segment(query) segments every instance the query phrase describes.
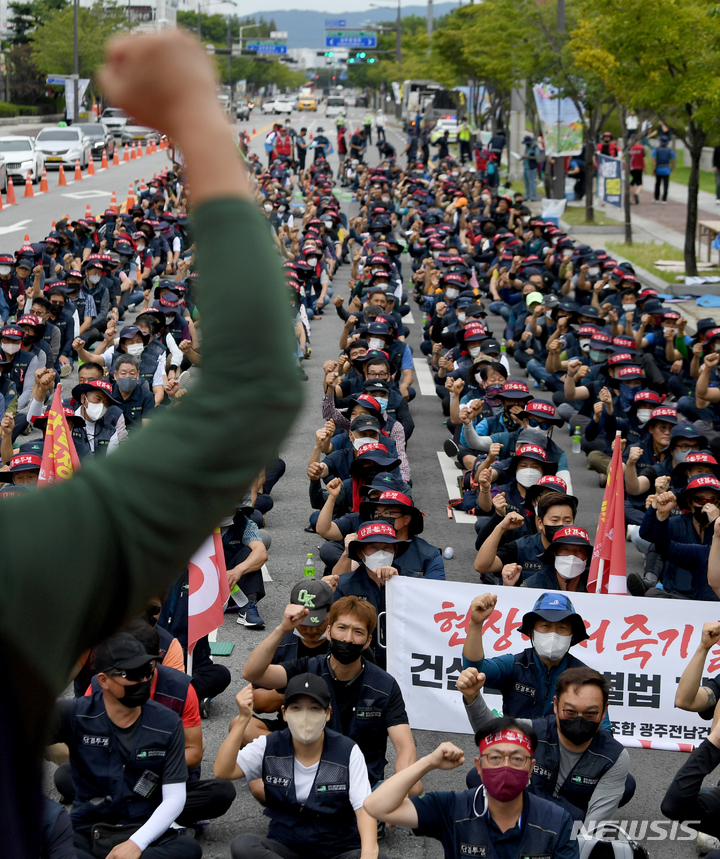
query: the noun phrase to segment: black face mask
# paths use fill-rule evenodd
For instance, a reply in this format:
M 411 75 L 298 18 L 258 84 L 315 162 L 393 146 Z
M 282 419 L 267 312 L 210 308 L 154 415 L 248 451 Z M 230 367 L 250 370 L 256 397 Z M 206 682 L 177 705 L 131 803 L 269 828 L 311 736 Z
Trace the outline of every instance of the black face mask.
M 551 543 L 557 531 L 566 526 L 562 525 L 551 526 L 549 525 L 544 525 L 544 530 L 546 539 Z
M 342 641 L 330 637 L 328 647 L 332 656 L 340 663 L 344 665 L 351 664 L 361 657 L 364 649 L 364 644 Z
M 710 521 L 708 515 L 702 508 L 694 507 L 693 510 L 693 517 L 701 527 L 705 527 L 709 525 Z
M 51 303 L 51 307 L 49 311 L 51 315 L 56 316 L 61 314 L 64 308 L 64 305 L 56 305 Z
M 128 708 L 141 707 L 149 700 L 152 682 L 152 678 L 147 680 L 139 682 L 134 685 L 124 687 L 124 694 L 122 698 L 118 698 L 119 702 Z
M 559 718 L 559 730 L 570 742 L 576 745 L 581 745 L 588 742 L 596 734 L 600 727 L 599 723 L 590 721 L 581 716 L 577 716 L 573 718 Z
M 520 425 L 518 421 L 517 422 L 508 410 L 504 410 L 503 413 L 504 421 L 506 429 L 511 432 L 518 428 Z

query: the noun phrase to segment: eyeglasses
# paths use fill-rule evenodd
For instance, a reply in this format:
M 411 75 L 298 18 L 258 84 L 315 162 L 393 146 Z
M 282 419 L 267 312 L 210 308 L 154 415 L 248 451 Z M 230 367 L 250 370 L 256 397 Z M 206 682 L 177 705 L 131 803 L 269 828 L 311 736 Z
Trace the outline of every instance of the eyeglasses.
M 492 768 L 496 768 L 502 766 L 507 759 L 511 768 L 523 769 L 531 758 L 531 756 L 520 752 L 504 753 L 497 751 L 492 751 L 481 754 L 480 757 L 485 759 L 488 766 Z
M 370 372 L 367 374 L 367 378 L 372 379 L 376 379 L 389 380 L 389 374 L 385 372 L 379 373 L 374 373 Z
M 551 425 L 546 422 L 541 422 L 531 417 L 528 421 L 529 427 L 534 428 L 538 428 L 544 431 L 548 431 Z
M 573 719 L 579 716 L 590 721 L 597 721 L 600 716 L 600 712 L 596 710 L 587 711 L 582 713 L 579 713 L 575 710 L 571 708 L 561 708 L 562 716 L 568 719 Z
M 697 445 L 693 444 L 684 444 L 686 445 L 677 444 L 675 450 L 682 452 L 688 452 L 698 450 Z
M 120 670 L 108 672 L 108 676 L 115 678 L 119 677 L 134 682 L 141 681 L 152 677 L 154 670 L 154 662 L 148 662 L 148 663 L 137 668 Z
M 710 504 L 718 506 L 719 501 L 717 497 L 704 496 L 700 496 L 696 495 L 693 499 L 693 503 L 701 505 Z

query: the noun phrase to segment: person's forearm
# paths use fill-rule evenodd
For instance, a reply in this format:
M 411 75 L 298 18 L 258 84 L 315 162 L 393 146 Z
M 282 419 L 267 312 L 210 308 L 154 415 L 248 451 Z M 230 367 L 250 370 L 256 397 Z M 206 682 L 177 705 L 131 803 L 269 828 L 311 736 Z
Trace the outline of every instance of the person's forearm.
M 501 523 L 492 532 L 487 540 L 483 543 L 478 552 L 475 560 L 474 567 L 477 572 L 485 572 L 489 571 L 493 564 L 497 555 L 497 550 L 501 539 L 504 533 Z
M 213 775 L 217 778 L 224 780 L 232 780 L 236 773 L 237 758 L 247 726 L 250 720 L 251 715 L 243 715 L 236 718 L 227 736 L 222 743 L 217 753 L 213 766 Z
M 681 676 L 675 693 L 675 707 L 685 710 L 694 710 L 694 703 L 702 681 L 702 675 L 708 653 L 708 649 L 701 645 L 696 650 Z
M 697 379 L 695 394 L 697 398 L 708 399 L 708 395 L 710 376 L 710 372 L 703 364 L 700 368 L 699 375 Z
M 463 425 L 465 439 L 467 446 L 474 450 L 483 450 L 483 439 L 490 438 L 487 436 L 480 437 L 475 428 L 474 421 Z
M 255 648 L 247 659 L 243 668 L 243 678 L 251 683 L 258 683 L 271 663 L 276 650 L 282 639 L 286 633 L 282 626 L 278 626 L 259 644 Z
M 475 662 L 485 659 L 482 634 L 482 624 L 479 624 L 471 622 L 468 627 L 467 637 L 462 651 L 464 659 Z
M 714 536 L 713 537 L 709 552 L 707 573 L 709 586 L 712 588 L 716 595 L 720 597 L 720 537 Z
M 639 477 L 636 468 L 636 463 L 628 461 L 625 467 L 625 482 L 627 493 L 630 495 L 638 495 L 642 494 L 639 482 Z
M 336 500 L 336 496 L 328 492 L 328 497 L 320 511 L 315 527 L 316 532 L 326 540 L 333 539 L 339 539 L 336 537 L 329 537 L 330 531 L 333 525 L 333 516 Z
M 231 570 L 228 570 L 228 573 L 232 572 L 236 573 L 239 577 L 253 571 L 260 570 L 263 565 L 268 559 L 267 551 L 262 543 L 261 545 L 251 549 L 251 553 L 246 559 Z
M 407 796 L 414 784 L 421 780 L 426 774 L 434 769 L 427 755 L 384 781 L 365 799 L 364 807 L 368 814 L 377 819 L 381 819 L 396 810 Z
M 564 393 L 565 397 L 569 400 L 574 401 L 577 397 L 575 380 L 573 376 L 567 373 L 565 377 L 564 384 Z
M 180 814 L 185 806 L 186 798 L 186 783 L 181 783 L 162 785 L 162 801 L 149 818 L 129 839 L 143 851 L 155 840 L 165 833 L 173 822 Z

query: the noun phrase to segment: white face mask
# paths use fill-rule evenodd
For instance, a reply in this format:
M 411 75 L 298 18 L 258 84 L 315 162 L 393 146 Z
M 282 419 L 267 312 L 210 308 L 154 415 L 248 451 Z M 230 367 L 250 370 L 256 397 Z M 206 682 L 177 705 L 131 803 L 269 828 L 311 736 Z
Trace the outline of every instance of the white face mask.
M 453 301 L 459 297 L 460 291 L 456 288 L 450 287 L 445 290 L 446 299 Z
M 668 326 L 664 326 L 663 329 L 663 335 L 665 336 L 669 335 L 674 334 L 675 330 L 673 327 Z
M 128 355 L 135 356 L 140 356 L 144 349 L 143 344 L 130 344 L 126 346 L 126 351 Z
M 537 484 L 542 474 L 541 472 L 533 468 L 521 468 L 517 470 L 516 475 L 517 482 L 523 487 L 528 488 Z
M 631 303 L 627 304 L 622 304 L 622 310 L 626 313 L 634 311 L 636 308 L 636 304 L 634 303 Z
M 104 403 L 92 403 L 88 402 L 85 407 L 86 413 L 90 421 L 94 422 L 99 420 L 104 416 L 107 411 L 107 408 Z
M 174 321 L 175 317 L 174 315 L 165 315 L 165 321 L 167 325 L 172 325 Z
M 383 195 L 382 200 L 385 203 L 389 203 L 390 201 L 390 197 L 388 196 L 384 196 Z
M 652 409 L 646 408 L 636 410 L 637 418 L 639 423 L 643 425 L 649 421 L 652 413 Z
M 581 350 L 585 353 L 589 352 L 590 346 L 590 339 L 580 339 L 579 343 Z
M 392 566 L 394 555 L 392 552 L 384 551 L 376 551 L 373 553 L 365 556 L 364 564 L 369 570 L 374 571 L 382 567 Z
M 467 318 L 465 313 L 458 313 L 457 316 L 459 322 L 463 324 L 466 322 L 466 318 Z
M 322 735 L 326 722 L 326 711 L 305 709 L 298 711 L 285 711 L 285 718 L 289 729 L 293 738 L 303 745 L 310 745 L 316 742 Z
M 91 284 L 95 285 L 100 282 L 101 276 L 97 275 L 91 275 L 87 278 Z
M 714 346 L 714 352 L 719 353 L 720 353 L 720 343 L 715 343 Z
M 574 251 L 570 250 L 563 250 L 562 253 L 562 259 L 565 261 L 569 260 L 572 256 Z
M 480 347 L 473 347 L 468 350 L 470 355 L 473 359 L 479 356 L 481 350 Z
M 356 437 L 353 441 L 353 446 L 355 450 L 359 451 L 361 447 L 378 441 L 378 438 L 366 437 Z
M 432 254 L 433 258 L 437 260 L 439 258 L 440 252 L 441 251 L 433 251 Z
M 552 661 L 558 661 L 562 659 L 569 649 L 572 639 L 572 635 L 561 635 L 557 633 L 545 633 L 533 632 L 532 638 L 533 646 L 539 657 Z
M 17 353 L 21 348 L 21 344 L 16 342 L 14 343 L 2 344 L 2 349 L 6 354 L 13 355 Z
M 286 211 L 286 207 L 284 206 L 279 206 L 278 208 L 278 212 L 280 213 L 284 213 Z
M 0 266 L 0 276 L 6 276 L 10 274 L 11 272 L 11 267 L 9 266 Z
M 140 244 L 140 242 L 137 246 L 137 250 L 140 252 L 144 251 L 146 246 L 144 245 L 146 244 Z
M 268 203 L 266 203 L 263 208 L 264 208 L 265 211 L 269 212 L 273 209 L 272 204 Z
M 565 579 L 573 579 L 578 577 L 584 572 L 586 565 L 586 561 L 573 555 L 556 556 L 555 565 L 555 569 L 559 575 Z
M 315 267 L 320 259 L 317 257 L 308 257 L 307 263 L 312 267 Z
M 385 347 L 385 343 L 383 339 L 373 337 L 368 339 L 368 345 L 369 349 L 374 350 L 383 350 Z
M 600 272 L 599 267 L 591 267 L 588 271 L 588 276 L 592 278 L 594 278 L 598 277 Z

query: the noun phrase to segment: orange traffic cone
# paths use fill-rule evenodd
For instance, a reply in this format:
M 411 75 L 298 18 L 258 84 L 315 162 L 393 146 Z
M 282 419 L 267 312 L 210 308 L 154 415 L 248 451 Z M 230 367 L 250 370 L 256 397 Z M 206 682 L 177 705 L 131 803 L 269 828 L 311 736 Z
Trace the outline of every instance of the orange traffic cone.
M 126 212 L 128 212 L 132 209 L 135 204 L 135 198 L 132 181 L 129 185 L 128 197 L 126 203 Z
M 133 143 L 130 152 L 130 160 L 136 160 L 137 156 L 136 151 L 136 146 L 134 142 Z
M 117 200 L 116 193 L 113 189 L 110 204 L 110 208 L 115 208 L 113 209 L 117 210 Z
M 82 181 L 83 178 L 81 169 L 79 159 L 76 159 L 75 171 L 74 176 L 74 181 Z
M 151 142 L 151 154 L 155 154 L 157 150 L 156 145 L 156 140 L 153 138 Z
M 89 161 L 88 166 L 87 176 L 91 176 L 95 175 L 94 160 L 93 162 L 92 154 Z
M 125 144 L 124 147 L 123 159 L 123 163 L 130 161 L 130 157 L 127 144 Z
M 85 218 L 91 218 L 92 214 L 90 204 L 87 204 L 86 207 Z
M 112 165 L 115 166 L 119 166 L 120 160 L 119 162 L 119 157 L 118 148 L 116 145 L 114 148 L 112 161 Z
M 142 177 L 140 184 L 140 191 L 144 193 L 147 189 L 147 188 L 144 177 L 143 179 Z
M 0 195 L 0 210 L 1 212 L 3 208 L 1 194 Z
M 30 234 L 25 234 L 24 241 L 25 244 L 29 243 L 30 240 L 29 235 Z
M 40 185 L 39 193 L 49 193 L 49 188 L 47 178 L 46 168 L 44 166 L 43 169 Z
M 30 198 L 34 197 L 33 188 L 30 172 L 27 173 L 26 181 L 25 185 L 24 198 Z
M 58 187 L 65 186 L 67 185 L 67 181 L 65 175 L 63 166 L 61 163 L 59 170 L 59 176 Z
M 13 181 L 11 177 L 8 178 L 6 201 L 6 205 L 16 205 L 16 201 Z
M 151 146 L 151 140 L 147 138 L 146 142 L 145 155 L 147 156 L 151 154 L 152 153 Z
M 105 170 L 108 169 L 108 162 L 106 149 L 103 149 L 102 157 L 101 162 L 101 170 Z
M 56 229 L 56 221 L 54 221 L 52 222 L 51 231 L 53 231 L 53 233 Z

